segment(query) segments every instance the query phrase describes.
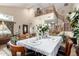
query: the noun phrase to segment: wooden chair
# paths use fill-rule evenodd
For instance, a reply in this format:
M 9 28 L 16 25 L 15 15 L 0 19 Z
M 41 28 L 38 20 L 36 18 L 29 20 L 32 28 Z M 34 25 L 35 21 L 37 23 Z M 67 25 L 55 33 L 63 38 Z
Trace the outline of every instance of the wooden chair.
M 9 45 L 12 55 L 13 56 L 17 56 L 17 52 L 20 52 L 21 54 L 21 56 L 25 56 L 25 52 L 27 51 L 24 47 L 15 45 L 10 42 L 9 41 Z
M 73 43 L 70 39 L 66 41 L 65 49 L 64 47 L 59 48 L 59 50 L 57 56 L 63 56 L 61 55 L 65 56 L 69 56 L 71 52 L 71 48 L 72 48 Z

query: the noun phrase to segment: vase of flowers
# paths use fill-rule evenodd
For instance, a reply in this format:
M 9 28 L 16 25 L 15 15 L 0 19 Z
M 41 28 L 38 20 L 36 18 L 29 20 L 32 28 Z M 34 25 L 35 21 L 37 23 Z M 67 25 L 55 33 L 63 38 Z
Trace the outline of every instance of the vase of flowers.
M 48 33 L 49 27 L 47 24 L 43 24 L 42 26 L 41 24 L 37 26 L 37 29 L 39 37 L 43 38 L 47 37 Z

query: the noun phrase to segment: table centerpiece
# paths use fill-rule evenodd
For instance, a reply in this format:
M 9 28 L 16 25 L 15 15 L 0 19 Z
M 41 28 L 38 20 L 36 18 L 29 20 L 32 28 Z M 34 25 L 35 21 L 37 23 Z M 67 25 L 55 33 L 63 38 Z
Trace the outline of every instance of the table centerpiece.
M 42 38 L 46 38 L 48 35 L 49 30 L 49 26 L 46 24 L 41 25 L 43 24 L 41 24 L 37 26 L 37 35 Z

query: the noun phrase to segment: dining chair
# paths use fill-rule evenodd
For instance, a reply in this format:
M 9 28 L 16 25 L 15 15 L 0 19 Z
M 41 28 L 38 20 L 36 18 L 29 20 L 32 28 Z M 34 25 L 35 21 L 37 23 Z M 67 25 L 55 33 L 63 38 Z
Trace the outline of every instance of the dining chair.
M 66 42 L 65 48 L 61 46 L 59 49 L 57 56 L 70 56 L 71 50 L 73 44 L 72 40 L 68 39 Z
M 12 56 L 17 56 L 17 53 L 20 52 L 21 54 L 21 56 L 35 56 L 35 54 L 36 56 L 35 51 L 30 50 L 21 46 L 16 46 L 18 45 L 12 44 L 9 40 L 8 45 L 12 54 Z
M 21 56 L 25 56 L 25 52 L 28 50 L 24 48 L 25 47 L 15 45 L 10 42 L 9 41 L 9 45 L 12 55 L 13 56 L 17 56 L 18 51 L 20 54 L 21 52 Z

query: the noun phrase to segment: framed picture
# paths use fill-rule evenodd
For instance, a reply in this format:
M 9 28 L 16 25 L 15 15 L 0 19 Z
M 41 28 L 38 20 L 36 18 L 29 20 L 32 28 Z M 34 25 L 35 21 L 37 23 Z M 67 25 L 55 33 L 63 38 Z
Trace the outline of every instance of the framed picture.
M 23 24 L 23 34 L 29 33 L 28 32 L 28 25 Z

